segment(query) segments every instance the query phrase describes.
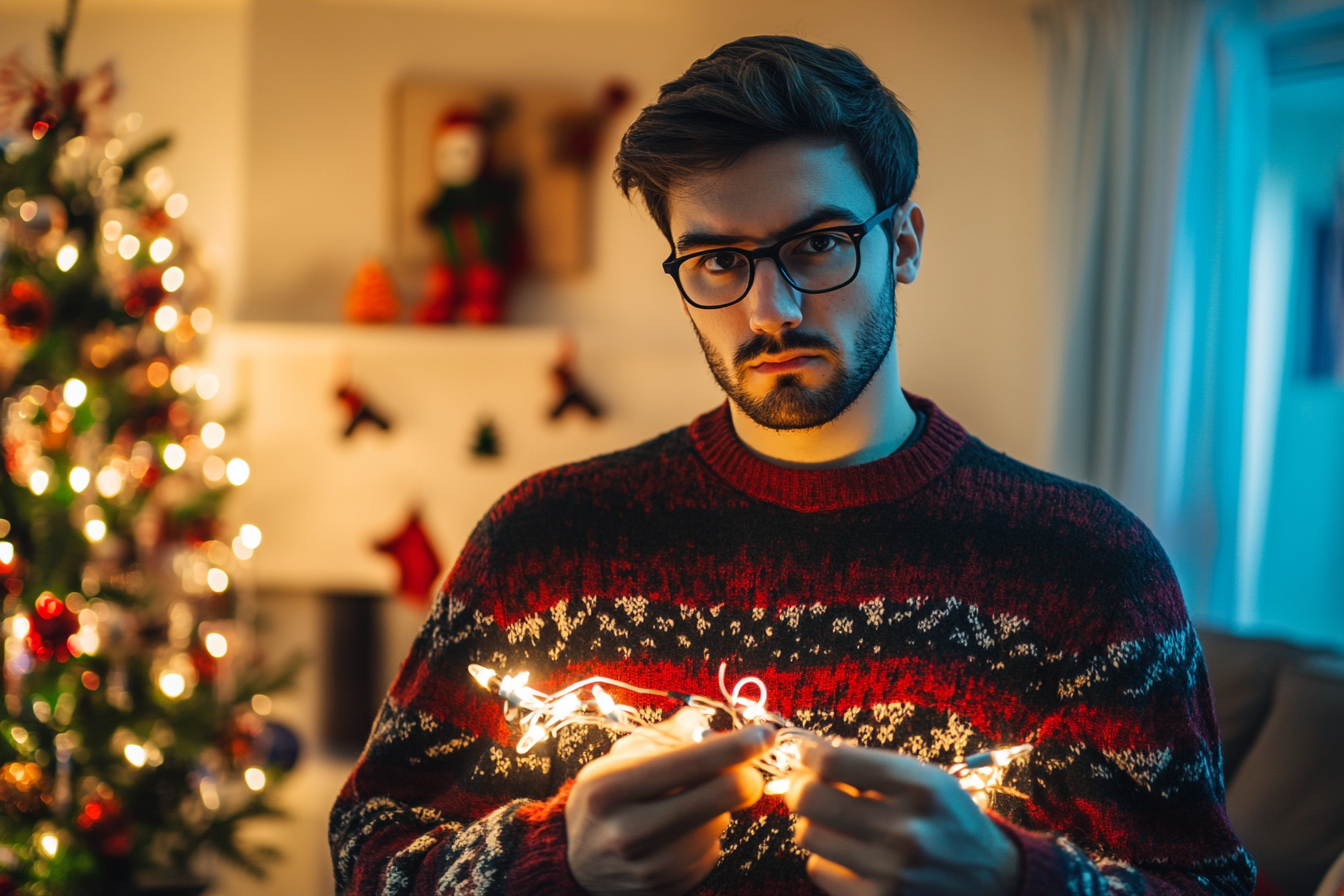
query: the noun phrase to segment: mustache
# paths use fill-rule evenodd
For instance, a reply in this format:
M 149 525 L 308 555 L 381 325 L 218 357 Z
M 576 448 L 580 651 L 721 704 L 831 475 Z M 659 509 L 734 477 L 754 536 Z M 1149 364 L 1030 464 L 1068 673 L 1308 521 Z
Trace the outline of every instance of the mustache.
M 791 329 L 783 332 L 780 337 L 762 333 L 741 344 L 736 351 L 733 358 L 734 365 L 740 368 L 761 355 L 782 353 L 786 351 L 804 349 L 816 349 L 826 351 L 833 355 L 838 355 L 835 345 L 824 336 Z

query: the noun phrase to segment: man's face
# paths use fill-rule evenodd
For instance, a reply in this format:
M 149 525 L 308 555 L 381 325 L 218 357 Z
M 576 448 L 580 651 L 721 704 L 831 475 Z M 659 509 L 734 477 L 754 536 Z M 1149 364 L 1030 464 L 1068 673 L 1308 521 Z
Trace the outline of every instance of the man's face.
M 833 420 L 855 401 L 891 353 L 895 326 L 894 282 L 911 280 L 919 262 L 917 237 L 912 259 L 894 258 L 888 230 L 880 226 L 867 233 L 860 245 L 862 262 L 857 278 L 845 287 L 822 294 L 803 294 L 787 283 L 772 260 L 758 260 L 754 283 L 744 300 L 726 308 L 701 309 L 685 305 L 714 377 L 735 404 L 758 425 L 777 430 L 813 429 Z M 698 176 L 676 187 L 668 197 L 671 232 L 678 256 L 716 247 L 758 248 L 798 233 L 836 225 L 861 224 L 879 211 L 848 146 L 789 140 L 757 148 L 728 170 Z M 899 233 L 913 206 L 899 208 L 893 221 Z

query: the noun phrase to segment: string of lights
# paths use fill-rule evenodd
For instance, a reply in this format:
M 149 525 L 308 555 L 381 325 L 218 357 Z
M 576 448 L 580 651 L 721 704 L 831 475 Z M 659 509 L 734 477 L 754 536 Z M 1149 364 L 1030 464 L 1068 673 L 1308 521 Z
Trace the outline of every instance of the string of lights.
M 766 794 L 785 794 L 801 761 L 801 749 L 804 742 L 843 743 L 841 739 L 799 727 L 766 707 L 767 693 L 765 681 L 753 675 L 739 679 L 730 690 L 726 683 L 726 663 L 720 665 L 718 678 L 722 700 L 693 694 L 638 686 L 603 676 L 592 676 L 548 694 L 528 686 L 528 671 L 500 676 L 495 670 L 473 663 L 468 670 L 477 684 L 504 699 L 505 718 L 523 731 L 515 750 L 524 755 L 536 746 L 572 726 L 589 725 L 629 734 L 637 730 L 672 747 L 685 742 L 645 721 L 635 707 L 617 702 L 608 689 L 673 700 L 700 712 L 706 721 L 691 736 L 698 742 L 713 730 L 708 726 L 719 713 L 726 715 L 734 730 L 752 724 L 767 724 L 777 729 L 773 747 L 751 763 L 764 775 Z M 944 768 L 983 810 L 991 793 L 1007 790 L 1002 783 L 1006 767 L 1032 750 L 1032 744 L 1023 743 L 974 754 Z M 754 689 L 754 698 L 743 693 Z

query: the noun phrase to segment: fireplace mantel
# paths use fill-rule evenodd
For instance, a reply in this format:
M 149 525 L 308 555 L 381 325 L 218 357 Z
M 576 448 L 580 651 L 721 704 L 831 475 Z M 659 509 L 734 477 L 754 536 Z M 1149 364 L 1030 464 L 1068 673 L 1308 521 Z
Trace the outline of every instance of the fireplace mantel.
M 230 498 L 225 511 L 234 525 L 249 521 L 261 527 L 265 540 L 252 561 L 256 583 L 261 589 L 319 591 L 362 590 L 389 593 L 396 581 L 393 563 L 370 546 L 398 530 L 411 511 L 418 508 L 445 564 L 449 566 L 481 516 L 504 491 L 531 473 L 636 443 L 685 422 L 721 400 L 694 345 L 590 352 L 582 339 L 578 370 L 609 410 L 606 418 L 594 422 L 575 412 L 554 423 L 546 415 L 556 396 L 550 373 L 565 334 L 556 327 L 440 328 L 291 323 L 248 323 L 219 328 L 211 337 L 211 363 L 225 385 L 211 407 L 229 430 L 222 454 L 243 457 L 251 464 L 251 479 Z M 348 439 L 341 435 L 347 418 L 335 392 L 347 379 L 393 424 L 388 433 L 366 425 Z M 482 461 L 468 451 L 481 419 L 493 419 L 502 442 L 503 456 Z

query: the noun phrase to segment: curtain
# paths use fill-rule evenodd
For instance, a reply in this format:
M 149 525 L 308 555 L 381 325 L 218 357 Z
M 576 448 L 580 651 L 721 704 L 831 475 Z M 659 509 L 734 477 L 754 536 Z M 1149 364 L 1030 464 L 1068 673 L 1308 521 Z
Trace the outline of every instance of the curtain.
M 1032 14 L 1045 59 L 1051 119 L 1051 242 L 1056 258 L 1054 289 L 1064 328 L 1065 352 L 1056 439 L 1056 467 L 1064 474 L 1105 487 L 1151 525 L 1156 521 L 1164 347 L 1174 227 L 1192 102 L 1192 89 L 1204 35 L 1204 8 L 1197 0 L 1061 0 L 1036 9 Z
M 1060 0 L 1033 12 L 1049 79 L 1056 290 L 1066 335 L 1056 446 L 1059 472 L 1105 487 L 1153 528 L 1172 559 L 1193 615 L 1237 628 L 1253 624 L 1283 363 L 1283 303 L 1274 288 L 1287 276 L 1273 268 L 1282 221 L 1274 186 L 1262 177 L 1268 121 L 1268 77 L 1264 40 L 1250 0 Z

